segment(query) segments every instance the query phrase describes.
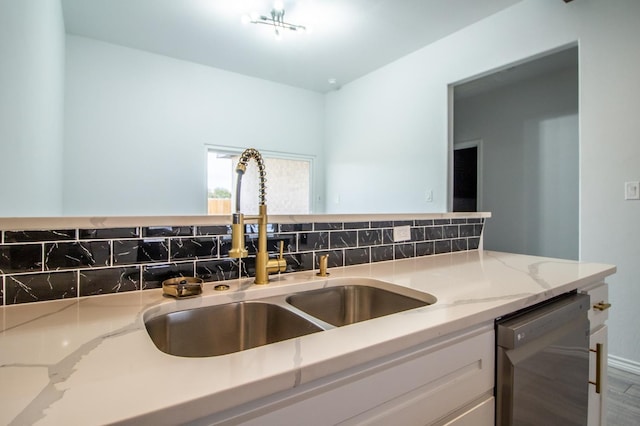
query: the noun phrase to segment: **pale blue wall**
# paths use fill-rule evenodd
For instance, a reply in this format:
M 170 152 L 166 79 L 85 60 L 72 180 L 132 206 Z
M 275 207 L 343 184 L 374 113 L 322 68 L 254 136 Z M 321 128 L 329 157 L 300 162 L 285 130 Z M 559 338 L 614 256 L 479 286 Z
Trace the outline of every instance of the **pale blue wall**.
M 579 42 L 580 51 L 579 124 L 580 140 L 579 217 L 580 259 L 616 264 L 619 272 L 610 279 L 610 298 L 615 307 L 610 314 L 610 354 L 640 372 L 640 328 L 634 327 L 637 309 L 635 301 L 640 300 L 640 265 L 637 261 L 637 243 L 640 239 L 640 201 L 624 201 L 624 181 L 640 181 L 640 146 L 639 135 L 640 87 L 638 80 L 640 53 L 636 42 L 640 39 L 640 2 L 636 0 L 619 0 L 612 2 L 585 0 L 567 3 L 555 0 L 524 0 L 515 5 L 380 69 L 327 96 L 327 211 L 339 210 L 331 202 L 335 194 L 355 190 L 362 201 L 357 205 L 342 205 L 346 211 L 442 211 L 446 210 L 449 131 L 447 92 L 448 86 L 558 48 Z M 397 198 L 388 198 L 390 183 L 378 185 L 380 174 L 399 189 Z M 421 195 L 425 187 L 434 188 L 434 203 L 426 206 Z M 362 164 L 374 156 L 380 166 L 369 169 Z M 375 197 L 378 192 L 385 201 Z
M 64 58 L 64 26 L 60 0 L 0 1 L 0 216 L 56 216 L 61 214 L 61 166 L 63 134 Z
M 206 189 L 205 144 L 302 154 L 314 158 L 314 189 L 317 194 L 323 194 L 323 157 L 322 153 L 324 98 L 321 94 L 146 52 L 70 35 L 67 39 L 67 74 L 65 112 L 64 215 L 151 215 L 206 214 Z M 315 200 L 314 211 L 322 211 L 321 201 Z

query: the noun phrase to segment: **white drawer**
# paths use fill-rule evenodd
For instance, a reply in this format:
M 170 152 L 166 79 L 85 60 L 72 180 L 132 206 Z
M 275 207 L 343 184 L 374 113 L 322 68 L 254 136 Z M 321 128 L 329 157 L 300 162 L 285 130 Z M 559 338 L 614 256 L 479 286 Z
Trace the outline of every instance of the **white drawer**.
M 591 308 L 589 312 L 589 316 L 591 331 L 593 332 L 602 326 L 608 318 L 609 301 L 608 296 L 608 284 L 601 282 L 594 286 L 582 290 L 582 292 L 587 294 L 590 296 L 591 304 Z

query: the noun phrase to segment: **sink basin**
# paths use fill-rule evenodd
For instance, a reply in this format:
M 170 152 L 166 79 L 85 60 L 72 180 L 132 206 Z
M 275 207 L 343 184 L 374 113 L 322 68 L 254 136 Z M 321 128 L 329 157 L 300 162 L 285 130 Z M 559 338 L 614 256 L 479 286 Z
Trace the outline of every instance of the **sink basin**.
M 149 335 L 158 349 L 168 354 L 185 357 L 204 357 L 228 354 L 321 331 L 322 329 L 305 319 L 278 305 L 254 301 L 246 301 L 198 308 L 163 314 L 146 321 L 146 327 Z
M 388 315 L 428 305 L 435 303 L 436 299 L 429 294 L 416 292 L 411 296 L 400 294 L 380 288 L 364 285 L 342 285 L 309 291 L 302 292 L 288 296 L 285 300 L 291 305 L 304 312 L 325 322 L 338 327 Z

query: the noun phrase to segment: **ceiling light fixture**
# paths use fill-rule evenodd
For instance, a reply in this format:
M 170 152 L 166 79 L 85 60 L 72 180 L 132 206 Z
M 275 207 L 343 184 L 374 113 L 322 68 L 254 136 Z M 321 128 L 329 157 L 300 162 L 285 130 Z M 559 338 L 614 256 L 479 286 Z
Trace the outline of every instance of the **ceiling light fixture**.
M 282 36 L 280 31 L 284 29 L 292 31 L 306 32 L 307 28 L 302 25 L 288 23 L 284 21 L 285 11 L 282 1 L 276 1 L 270 13 L 270 16 L 262 15 L 255 13 L 248 15 L 243 15 L 242 22 L 245 24 L 251 23 L 268 25 L 274 27 L 275 34 L 275 38 L 279 40 Z

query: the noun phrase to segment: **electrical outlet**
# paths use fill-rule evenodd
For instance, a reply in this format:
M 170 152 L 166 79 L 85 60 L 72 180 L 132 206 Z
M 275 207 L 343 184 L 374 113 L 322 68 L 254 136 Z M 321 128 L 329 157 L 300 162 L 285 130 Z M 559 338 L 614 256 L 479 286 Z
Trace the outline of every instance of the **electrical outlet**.
M 405 226 L 401 226 L 395 227 L 393 229 L 393 238 L 394 242 L 399 242 L 404 241 L 411 240 L 411 230 L 409 225 Z
M 625 182 L 625 200 L 640 200 L 640 182 L 636 181 L 634 182 Z
M 433 202 L 433 190 L 429 189 L 426 191 L 426 195 L 425 200 L 427 202 Z

